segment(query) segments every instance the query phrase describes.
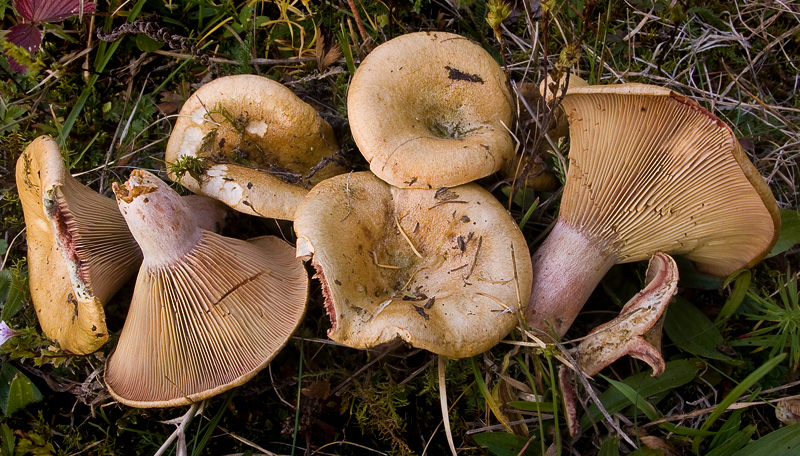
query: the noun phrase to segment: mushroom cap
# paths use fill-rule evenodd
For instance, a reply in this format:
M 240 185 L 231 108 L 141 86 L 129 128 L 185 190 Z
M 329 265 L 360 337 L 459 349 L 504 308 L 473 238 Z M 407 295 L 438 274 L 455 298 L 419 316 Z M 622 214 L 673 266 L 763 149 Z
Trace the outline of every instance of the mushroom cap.
M 346 170 L 332 163 L 324 166 L 308 178 L 314 168 L 340 149 L 331 127 L 314 109 L 281 84 L 265 77 L 254 75 L 234 75 L 219 78 L 202 86 L 184 104 L 167 145 L 165 161 L 173 165 L 185 157 L 201 158 L 204 164 L 204 171 L 199 177 L 188 173 L 178 176 L 170 169 L 169 179 L 177 180 L 191 191 L 216 198 L 238 211 L 252 215 L 292 220 L 295 207 L 308 191 L 306 187 Z
M 738 268 L 751 267 L 770 251 L 780 231 L 780 216 L 776 202 L 768 186 L 745 154 L 730 127 L 695 102 L 668 89 L 642 84 L 622 84 L 603 86 L 573 86 L 561 102 L 570 122 L 569 168 L 558 218 L 593 240 L 599 248 L 612 252 L 618 263 L 645 260 L 658 251 L 690 258 L 704 273 L 725 277 Z
M 108 337 L 103 306 L 124 283 L 135 274 L 142 257 L 138 247 L 113 200 L 103 196 L 83 185 L 67 172 L 58 144 L 48 136 L 40 136 L 29 144 L 18 159 L 16 169 L 16 181 L 26 223 L 28 251 L 28 273 L 32 300 L 44 334 L 57 342 L 62 349 L 78 354 L 91 353 L 104 344 Z
M 441 32 L 418 32 L 399 36 L 377 47 L 363 61 L 355 73 L 349 87 L 347 103 L 351 131 L 359 150 L 370 163 L 370 169 L 380 178 L 397 187 L 433 188 L 450 187 L 470 182 L 493 173 L 514 155 L 514 145 L 509 131 L 513 118 L 512 99 L 508 90 L 506 76 L 492 56 L 477 44 L 459 35 Z
M 311 261 L 322 284 L 326 309 L 332 321 L 328 336 L 334 340 L 355 348 L 369 348 L 399 337 L 414 346 L 454 358 L 468 357 L 488 350 L 509 333 L 518 322 L 518 313 L 530 290 L 531 267 L 526 243 L 517 225 L 498 201 L 487 191 L 475 184 L 437 190 L 401 189 L 388 185 L 369 172 L 337 176 L 321 183 L 312 190 L 298 209 L 294 226 L 297 233 L 297 255 Z
M 188 207 L 174 191 L 151 174 L 136 169 L 124 186 L 114 186 L 119 206 L 145 255 L 138 277 L 130 309 L 116 349 L 107 361 L 105 381 L 111 395 L 124 404 L 136 407 L 166 407 L 183 405 L 207 398 L 244 383 L 258 373 L 286 343 L 303 317 L 308 294 L 308 276 L 301 262 L 294 257 L 294 248 L 278 238 L 266 237 L 250 242 L 225 237 L 199 229 L 189 217 Z

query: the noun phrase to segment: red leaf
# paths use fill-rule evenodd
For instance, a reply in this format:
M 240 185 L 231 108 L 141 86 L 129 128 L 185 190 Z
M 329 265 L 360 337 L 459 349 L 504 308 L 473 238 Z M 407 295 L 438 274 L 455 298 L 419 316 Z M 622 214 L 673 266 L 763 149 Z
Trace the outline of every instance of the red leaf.
M 6 40 L 9 42 L 21 47 L 26 50 L 29 54 L 34 55 L 40 48 L 42 41 L 42 36 L 40 31 L 33 25 L 29 23 L 20 23 L 11 27 L 6 35 Z
M 35 24 L 47 22 L 58 22 L 82 13 L 90 13 L 96 11 L 96 4 L 93 2 L 88 2 L 84 0 L 14 0 L 14 7 L 19 15 L 27 21 Z M 83 6 L 81 10 L 81 3 Z

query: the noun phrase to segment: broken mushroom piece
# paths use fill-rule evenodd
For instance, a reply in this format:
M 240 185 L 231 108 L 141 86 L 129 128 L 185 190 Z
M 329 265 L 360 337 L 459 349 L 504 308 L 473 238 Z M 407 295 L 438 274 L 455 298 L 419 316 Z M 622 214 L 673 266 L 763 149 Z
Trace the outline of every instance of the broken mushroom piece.
M 28 254 L 28 269 L 31 298 L 44 334 L 58 343 L 61 348 L 76 354 L 88 354 L 102 346 L 108 337 L 103 306 L 136 271 L 141 260 L 141 253 L 114 201 L 83 185 L 69 174 L 64 163 L 58 144 L 48 136 L 41 136 L 29 144 L 18 159 L 16 167 L 16 181 L 26 223 Z
M 399 36 L 379 46 L 366 57 L 355 73 L 348 91 L 348 116 L 353 137 L 360 151 L 370 163 L 370 169 L 381 179 L 395 186 L 431 189 L 460 185 L 494 173 L 514 155 L 514 145 L 509 131 L 513 118 L 512 100 L 508 90 L 506 76 L 492 56 L 477 44 L 462 36 L 441 32 L 418 32 Z
M 337 176 L 321 183 L 312 190 L 298 209 L 294 225 L 297 233 L 297 256 L 311 261 L 321 282 L 327 311 L 333 325 L 327 334 L 333 340 L 355 348 L 368 348 L 400 338 L 416 347 L 453 358 L 468 357 L 488 350 L 509 333 L 518 322 L 521 300 L 528 296 L 531 272 L 526 243 L 517 225 L 498 201 L 484 189 L 474 184 L 436 190 L 401 189 L 388 185 L 369 172 Z
M 258 373 L 286 343 L 304 314 L 308 290 L 308 277 L 302 263 L 294 257 L 294 249 L 284 241 L 270 237 L 252 243 L 222 236 L 199 229 L 192 220 L 187 206 L 172 189 L 147 171 L 134 170 L 125 186 L 113 185 L 119 206 L 144 254 L 129 312 L 117 346 L 107 362 L 105 380 L 111 395 L 124 404 L 135 407 L 165 407 L 182 405 L 201 400 L 242 384 Z
M 665 362 L 661 354 L 661 337 L 666 308 L 677 290 L 678 280 L 678 268 L 673 258 L 668 255 L 658 252 L 650 260 L 645 279 L 645 287 L 624 306 L 618 317 L 607 323 L 594 328 L 572 352 L 577 367 L 582 375 L 593 376 L 612 363 L 624 356 L 629 355 L 646 363 L 653 369 L 652 377 L 662 375 L 666 367 Z M 575 373 L 563 364 L 559 369 L 559 379 L 568 427 L 571 436 L 578 435 L 579 429 L 576 394 L 573 384 Z
M 561 104 L 569 119 L 570 142 L 569 165 L 558 220 L 549 236 L 533 255 L 533 286 L 526 314 L 527 323 L 533 328 L 563 336 L 604 274 L 613 264 L 645 260 L 656 252 L 681 255 L 695 262 L 699 271 L 724 278 L 738 268 L 751 267 L 770 251 L 780 230 L 780 218 L 776 202 L 767 185 L 749 160 L 729 127 L 695 102 L 664 88 L 638 84 L 578 86 L 569 89 Z
M 665 363 L 660 351 L 663 321 L 668 304 L 677 291 L 678 279 L 678 268 L 672 256 L 656 252 L 650 260 L 645 278 L 646 286 L 635 296 L 629 300 L 615 319 L 593 329 L 576 348 L 573 354 L 578 366 L 585 375 L 592 376 L 621 357 L 628 355 L 646 362 L 653 370 L 652 376 L 659 376 L 665 370 Z
M 167 145 L 165 159 L 169 166 L 169 177 L 194 192 L 216 198 L 238 211 L 252 215 L 291 220 L 295 209 L 310 187 L 322 180 L 345 171 L 333 162 L 333 157 L 340 149 L 331 127 L 314 109 L 281 84 L 265 77 L 254 75 L 234 75 L 216 79 L 202 86 L 184 104 Z

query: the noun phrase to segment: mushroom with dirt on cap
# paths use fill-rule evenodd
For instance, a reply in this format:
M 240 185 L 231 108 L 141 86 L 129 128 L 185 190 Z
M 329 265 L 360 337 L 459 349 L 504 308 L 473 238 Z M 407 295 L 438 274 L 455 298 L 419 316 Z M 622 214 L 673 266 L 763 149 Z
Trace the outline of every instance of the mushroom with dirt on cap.
M 105 317 L 104 305 L 136 272 L 141 261 L 141 253 L 114 201 L 83 185 L 70 175 L 66 168 L 58 144 L 48 136 L 40 136 L 28 145 L 19 158 L 16 167 L 16 181 L 25 219 L 27 234 L 29 283 L 32 301 L 43 332 L 63 349 L 76 354 L 88 354 L 100 348 L 108 338 Z
M 166 148 L 165 160 L 169 165 L 169 177 L 194 192 L 217 198 L 235 210 L 252 215 L 291 220 L 295 209 L 310 187 L 324 179 L 346 171 L 333 160 L 340 149 L 332 128 L 313 107 L 303 101 L 283 85 L 268 78 L 255 75 L 233 75 L 216 79 L 200 87 L 183 106 Z M 185 161 L 200 160 L 202 169 L 196 169 Z
M 165 407 L 182 405 L 201 400 L 242 384 L 257 374 L 286 343 L 304 315 L 308 291 L 308 276 L 301 262 L 294 257 L 294 248 L 278 238 L 266 237 L 250 242 L 221 236 L 198 228 L 192 219 L 187 204 L 167 185 L 145 170 L 134 170 L 127 183 L 113 186 L 120 209 L 144 255 L 129 312 L 116 348 L 107 361 L 105 381 L 111 395 L 124 404 L 136 407 Z
M 780 218 L 776 202 L 767 185 L 747 157 L 730 128 L 695 102 L 668 89 L 642 84 L 583 86 L 570 80 L 570 86 L 561 103 L 569 119 L 570 144 L 569 165 L 558 218 L 550 234 L 533 255 L 533 286 L 526 314 L 527 323 L 534 328 L 561 336 L 565 333 L 593 290 L 613 264 L 644 260 L 657 252 L 684 256 L 693 261 L 701 272 L 723 278 L 739 268 L 751 267 L 770 251 L 780 230 Z
M 477 44 L 462 36 L 441 32 L 417 32 L 399 36 L 380 45 L 367 56 L 356 71 L 348 90 L 347 107 L 352 135 L 360 151 L 369 162 L 371 171 L 380 178 L 394 186 L 433 189 L 468 183 L 496 172 L 514 155 L 514 145 L 510 132 L 513 115 L 512 101 L 504 72 L 491 55 Z
M 333 340 L 355 348 L 368 348 L 400 338 L 413 346 L 453 358 L 469 357 L 492 348 L 517 325 L 522 304 L 530 289 L 530 260 L 525 239 L 511 216 L 491 194 L 476 184 L 434 190 L 402 189 L 390 186 L 368 171 L 330 178 L 313 188 L 296 212 L 297 256 L 311 261 L 321 282 L 327 311 L 333 325 L 327 334 Z

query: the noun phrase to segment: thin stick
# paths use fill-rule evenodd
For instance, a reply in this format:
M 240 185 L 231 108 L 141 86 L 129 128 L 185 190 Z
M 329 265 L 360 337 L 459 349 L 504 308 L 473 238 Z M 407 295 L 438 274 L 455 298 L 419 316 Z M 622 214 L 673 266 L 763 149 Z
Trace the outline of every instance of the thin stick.
M 348 0 L 348 4 L 350 8 L 358 28 L 361 37 L 369 53 L 373 50 L 371 43 L 371 40 L 365 29 L 363 22 L 361 18 L 354 0 Z
M 403 229 L 396 214 L 395 213 L 394 218 L 399 231 L 404 238 L 410 246 L 415 255 L 421 259 L 423 258 L 422 256 L 415 247 L 414 245 L 408 236 Z
M 187 412 L 181 417 L 176 420 L 170 420 L 174 424 L 179 424 L 176 429 L 167 439 L 153 456 L 162 456 L 177 437 L 182 437 L 183 444 L 185 447 L 185 430 L 196 415 L 198 410 L 205 401 L 193 403 Z
M 392 269 L 400 269 L 400 266 L 382 264 L 378 261 L 377 254 L 375 251 L 371 251 L 375 265 L 381 268 Z
M 445 375 L 446 367 L 446 357 L 443 355 L 438 355 L 438 373 L 440 393 L 440 401 L 443 418 L 443 422 L 448 443 L 453 456 L 457 456 L 457 452 L 454 444 L 449 417 L 449 412 L 447 404 L 446 387 Z

